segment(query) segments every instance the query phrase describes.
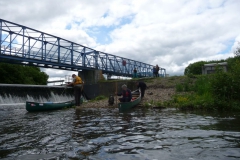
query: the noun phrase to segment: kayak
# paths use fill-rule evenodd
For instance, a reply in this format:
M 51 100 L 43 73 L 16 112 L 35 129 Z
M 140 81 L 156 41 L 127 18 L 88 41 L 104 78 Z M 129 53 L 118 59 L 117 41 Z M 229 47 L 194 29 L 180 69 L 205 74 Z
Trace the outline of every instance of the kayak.
M 42 102 L 36 102 L 26 101 L 26 109 L 28 112 L 41 111 L 56 110 L 65 108 L 74 106 L 75 105 L 74 100 L 70 100 L 72 101 L 58 102 L 46 102 L 40 103 Z
M 127 111 L 136 106 L 141 102 L 141 94 L 140 90 L 135 90 L 137 91 L 133 91 L 132 94 L 132 100 L 129 102 L 122 102 L 118 103 L 119 112 L 122 112 Z

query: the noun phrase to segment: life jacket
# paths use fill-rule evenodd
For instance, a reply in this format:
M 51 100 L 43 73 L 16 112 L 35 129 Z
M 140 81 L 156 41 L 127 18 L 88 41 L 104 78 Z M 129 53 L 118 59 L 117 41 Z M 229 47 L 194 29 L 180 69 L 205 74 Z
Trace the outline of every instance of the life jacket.
M 82 79 L 78 76 L 76 76 L 75 79 L 74 83 L 73 84 L 73 85 L 82 84 Z
M 123 96 L 124 97 L 129 97 L 127 98 L 132 99 L 132 95 L 130 90 L 128 89 L 125 91 L 124 89 L 122 94 Z

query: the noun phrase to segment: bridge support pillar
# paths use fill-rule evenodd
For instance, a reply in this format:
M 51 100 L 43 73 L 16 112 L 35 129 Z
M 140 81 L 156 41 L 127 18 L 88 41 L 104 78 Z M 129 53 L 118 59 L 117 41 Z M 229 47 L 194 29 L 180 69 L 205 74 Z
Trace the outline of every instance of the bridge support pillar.
M 100 80 L 104 78 L 102 74 L 102 70 L 83 70 L 79 72 L 78 71 L 78 76 L 80 76 L 82 80 L 83 80 L 85 84 L 95 84 Z

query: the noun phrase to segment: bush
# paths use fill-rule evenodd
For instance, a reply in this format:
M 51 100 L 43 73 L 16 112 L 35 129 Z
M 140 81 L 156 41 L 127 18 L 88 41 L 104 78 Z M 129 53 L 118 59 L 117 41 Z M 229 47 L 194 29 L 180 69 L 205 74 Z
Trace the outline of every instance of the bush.
M 192 85 L 190 80 L 185 81 L 184 83 L 180 83 L 176 85 L 176 91 L 179 92 L 188 91 L 192 92 L 182 95 L 175 95 L 173 100 L 172 105 L 178 108 L 184 109 L 189 108 L 194 108 L 209 109 L 216 110 L 214 109 L 223 110 L 230 110 L 234 109 L 236 110 L 240 110 L 240 59 L 236 58 L 231 60 L 231 64 L 230 62 L 229 67 L 230 68 L 229 72 L 223 72 L 222 69 L 217 67 L 215 73 L 210 75 L 200 75 L 196 76 L 196 81 Z
M 98 100 L 107 99 L 107 97 L 102 95 L 98 96 L 93 100 Z
M 185 92 L 192 91 L 192 83 L 193 83 L 191 79 L 192 78 L 189 78 L 185 79 L 185 81 L 177 84 L 176 85 L 176 91 L 179 92 Z
M 240 100 L 240 61 L 238 60 L 233 63 L 231 67 L 231 71 L 227 73 L 220 71 L 217 72 L 211 79 L 211 83 L 213 94 L 214 94 L 216 99 L 219 99 L 227 101 L 238 100 Z

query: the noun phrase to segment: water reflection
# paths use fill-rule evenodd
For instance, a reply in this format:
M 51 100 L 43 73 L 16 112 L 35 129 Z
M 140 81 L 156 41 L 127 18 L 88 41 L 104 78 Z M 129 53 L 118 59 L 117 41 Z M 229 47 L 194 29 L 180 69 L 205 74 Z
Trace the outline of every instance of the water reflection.
M 0 109 L 0 158 L 4 159 L 100 159 L 181 159 L 240 159 L 240 113 L 227 113 L 183 112 L 176 111 L 175 109 L 155 110 L 148 110 L 136 109 L 127 113 L 119 113 L 117 109 L 82 109 L 80 110 L 70 109 L 47 112 L 28 113 L 23 106 L 14 110 Z

